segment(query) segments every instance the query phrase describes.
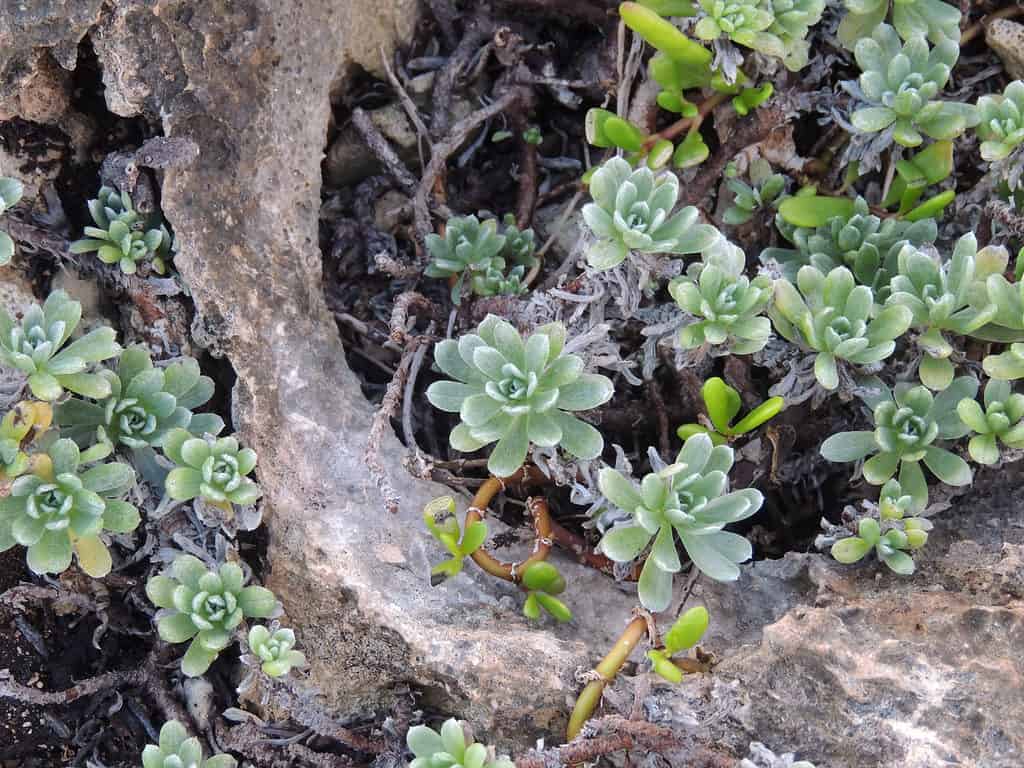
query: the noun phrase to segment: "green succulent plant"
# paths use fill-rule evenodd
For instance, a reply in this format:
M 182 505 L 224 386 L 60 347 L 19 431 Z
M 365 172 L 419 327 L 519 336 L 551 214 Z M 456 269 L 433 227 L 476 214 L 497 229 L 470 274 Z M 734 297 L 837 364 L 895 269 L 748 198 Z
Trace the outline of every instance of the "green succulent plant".
M 810 45 L 806 38 L 810 28 L 820 21 L 826 5 L 826 0 L 771 0 L 770 4 L 774 20 L 766 32 L 775 39 L 767 50 L 760 52 L 778 56 L 790 71 L 798 71 L 807 65 L 809 59 Z
M 898 205 L 897 215 L 900 219 L 911 222 L 940 218 L 944 210 L 955 198 L 955 191 L 951 189 L 941 191 L 923 201 L 919 202 L 928 186 L 935 185 L 950 177 L 954 169 L 953 143 L 950 139 L 934 142 L 910 156 L 897 159 L 894 166 L 896 171 L 888 192 L 881 202 L 883 209 Z
M 720 236 L 713 226 L 698 223 L 699 212 L 691 205 L 672 215 L 678 197 L 679 179 L 672 173 L 655 174 L 645 166 L 634 170 L 624 159 L 612 157 L 591 176 L 590 191 L 594 201 L 585 205 L 582 212 L 584 220 L 598 240 L 587 253 L 588 264 L 596 270 L 610 269 L 623 262 L 631 252 L 687 254 L 700 252 L 711 246 Z
M 787 178 L 782 174 L 772 174 L 770 165 L 762 158 L 751 164 L 749 174 L 753 187 L 734 177 L 727 179 L 726 184 L 734 195 L 733 204 L 723 213 L 723 220 L 730 225 L 740 225 L 752 219 L 755 213 L 777 205 L 784 196 Z
M 307 663 L 305 654 L 294 649 L 296 639 L 293 630 L 286 628 L 268 628 L 262 625 L 255 625 L 250 628 L 247 639 L 247 643 L 251 652 L 261 663 L 261 670 L 270 677 L 280 677 L 288 674 L 293 667 L 304 667 Z
M 465 732 L 459 722 L 453 718 L 448 720 L 442 725 L 440 733 L 422 724 L 409 729 L 406 740 L 409 749 L 416 757 L 410 764 L 410 768 L 514 768 L 514 763 L 506 756 L 496 757 L 493 747 L 489 747 L 467 738 Z
M 1000 456 L 999 443 L 1014 449 L 1024 449 L 1024 395 L 1013 392 L 1012 383 L 1004 380 L 991 380 L 984 386 L 983 407 L 973 398 L 964 398 L 957 405 L 957 411 L 962 422 L 975 434 L 969 441 L 968 451 L 972 459 L 981 464 L 990 465 L 997 463 Z
M 893 4 L 892 25 L 903 39 L 908 40 L 917 37 L 927 37 L 934 45 L 948 39 L 959 43 L 960 35 L 959 27 L 961 15 L 959 9 L 941 0 L 896 0 Z M 852 49 L 859 40 L 866 37 L 886 19 L 890 4 L 889 0 L 844 0 L 848 12 L 843 18 L 838 30 L 838 37 L 844 46 Z
M 744 536 L 722 530 L 726 525 L 750 517 L 762 506 L 763 498 L 760 492 L 752 488 L 728 492 L 728 474 L 733 462 L 733 450 L 727 445 L 714 446 L 708 434 L 695 434 L 687 439 L 673 464 L 645 476 L 639 489 L 621 473 L 611 468 L 602 469 L 598 477 L 599 489 L 609 502 L 634 517 L 632 523 L 614 526 L 604 534 L 599 547 L 611 560 L 628 563 L 638 557 L 653 539 L 654 543 L 642 569 L 638 585 L 640 602 L 651 612 L 660 612 L 667 608 L 671 599 L 673 575 L 682 568 L 674 539 L 677 535 L 695 567 L 712 579 L 732 582 L 740 576 L 737 564 L 749 559 L 752 553 L 751 545 Z
M 694 32 L 701 40 L 710 41 L 724 35 L 734 42 L 750 48 L 771 47 L 774 43 L 766 32 L 775 20 L 771 7 L 771 3 L 764 0 L 699 0 L 699 4 L 704 13 L 694 28 Z
M 431 535 L 447 549 L 452 557 L 434 566 L 431 571 L 431 584 L 436 585 L 461 572 L 466 558 L 480 548 L 487 538 L 488 530 L 485 522 L 479 519 L 467 526 L 464 535 L 455 514 L 456 508 L 454 497 L 444 496 L 432 500 L 424 507 L 423 520 Z
M 664 648 L 647 650 L 646 656 L 651 663 L 654 672 L 669 682 L 676 683 L 682 681 L 683 671 L 672 661 L 672 657 L 696 646 L 706 632 L 709 622 L 709 616 L 706 608 L 699 606 L 688 610 L 680 616 L 669 631 L 664 635 Z
M 64 438 L 54 442 L 45 454 L 36 455 L 32 463 L 30 472 L 15 479 L 8 496 L 0 500 L 0 552 L 18 544 L 27 547 L 27 565 L 35 573 L 61 573 L 69 567 L 74 553 L 82 570 L 90 576 L 101 577 L 109 573 L 112 563 L 110 553 L 100 534 L 105 530 L 117 533 L 134 531 L 140 520 L 137 508 L 121 499 L 135 483 L 135 472 L 129 465 L 113 462 L 81 469 L 81 452 L 72 440 Z
M 189 736 L 184 726 L 175 719 L 164 724 L 160 731 L 158 745 L 147 745 L 142 752 L 142 768 L 235 768 L 238 762 L 228 754 L 218 754 L 204 760 L 202 748 L 198 738 Z
M 883 519 L 881 523 L 872 517 L 865 517 L 858 522 L 858 534 L 837 541 L 831 548 L 832 557 L 843 564 L 851 564 L 861 560 L 873 550 L 882 562 L 894 572 L 901 575 L 911 575 L 915 569 L 915 563 L 910 553 L 923 547 L 927 540 L 931 524 L 927 519 L 914 517 L 890 521 Z
M 167 494 L 175 500 L 186 501 L 199 497 L 210 503 L 224 506 L 232 504 L 245 505 L 254 504 L 263 494 L 256 482 L 246 477 L 255 467 L 257 460 L 256 452 L 249 448 L 241 448 L 236 438 L 231 436 L 217 438 L 211 435 L 197 437 L 184 428 L 174 428 L 165 435 L 162 444 L 163 452 L 177 466 L 166 476 L 165 487 Z
M 998 310 L 981 286 L 990 274 L 1000 274 L 1006 267 L 1008 256 L 1004 248 L 990 246 L 979 251 L 974 233 L 969 233 L 958 239 L 951 260 L 941 264 L 930 256 L 910 245 L 905 245 L 898 256 L 899 273 L 893 277 L 888 305 L 903 305 L 912 312 L 912 327 L 922 332 L 917 343 L 924 353 L 919 370 L 922 383 L 934 390 L 945 389 L 953 379 L 954 367 L 949 358 L 954 348 L 942 333 L 949 332 L 961 335 L 969 335 L 991 321 Z M 986 300 L 983 305 L 971 305 L 971 299 L 980 293 Z
M 426 390 L 427 399 L 440 410 L 460 414 L 460 423 L 452 430 L 449 440 L 454 449 L 471 453 L 497 440 L 488 462 L 489 472 L 500 477 L 512 475 L 524 462 L 530 443 L 545 447 L 560 446 L 575 457 L 586 460 L 599 457 L 604 445 L 600 432 L 570 413 L 595 408 L 611 399 L 613 388 L 611 381 L 602 375 L 583 373 L 583 359 L 564 352 L 566 329 L 559 322 L 541 326 L 525 342 L 510 323 L 489 314 L 474 333 L 439 343 L 435 349 L 435 362 L 442 372 L 454 379 L 435 382 Z
M 938 95 L 948 81 L 951 70 L 959 55 L 959 42 L 944 38 L 930 50 L 924 37 L 914 36 L 902 45 L 895 30 L 887 24 L 880 24 L 869 37 L 859 40 L 855 47 L 855 57 L 862 71 L 859 81 L 861 91 L 870 106 L 856 110 L 851 116 L 851 122 L 860 132 L 873 133 L 892 127 L 894 140 L 905 147 L 916 147 L 923 142 L 923 134 L 935 139 L 953 139 L 978 122 L 976 110 L 972 105 L 936 100 Z
M 1001 95 L 986 95 L 978 98 L 977 107 L 980 119 L 976 130 L 982 141 L 980 148 L 982 158 L 988 161 L 1002 160 L 1024 142 L 1024 80 L 1017 80 L 1010 83 Z
M 209 570 L 197 557 L 180 554 L 173 562 L 168 573 L 151 577 L 146 584 L 146 593 L 151 602 L 162 610 L 157 613 L 157 627 L 160 638 L 169 643 L 182 643 L 191 641 L 181 663 L 183 674 L 192 677 L 203 675 L 221 651 L 232 642 L 233 632 L 245 618 L 269 618 L 277 611 L 277 600 L 271 591 L 261 586 L 244 586 L 245 578 L 242 570 L 236 563 L 225 563 L 216 571 Z
M 506 215 L 504 233 L 498 233 L 498 220 L 491 218 L 481 221 L 472 216 L 450 218 L 447 222 L 444 237 L 433 234 L 427 235 L 426 244 L 431 260 L 424 273 L 429 277 L 454 279 L 451 294 L 453 303 L 459 305 L 463 296 L 473 294 L 481 296 L 521 294 L 525 289 L 521 282 L 527 269 L 536 264 L 534 253 L 534 234 L 532 229 L 520 231 L 515 225 L 514 216 Z
M 135 210 L 130 195 L 126 192 L 120 192 L 110 187 L 103 186 L 99 191 L 97 198 L 89 201 L 88 207 L 95 226 L 86 226 L 84 232 L 86 237 L 70 243 L 69 250 L 73 253 L 96 252 L 99 259 L 106 264 L 117 264 L 124 274 L 134 274 L 140 264 L 148 261 L 156 272 L 163 275 L 167 269 L 162 257 L 157 256 L 169 234 L 160 222 L 144 218 Z
M 1011 381 L 1024 378 L 1024 343 L 1012 343 L 1007 350 L 999 354 L 994 354 L 986 356 L 983 361 L 984 372 L 994 380 Z
M 31 305 L 19 325 L 5 310 L 0 309 L 0 363 L 27 374 L 29 389 L 41 400 L 52 401 L 58 399 L 65 389 L 89 397 L 102 398 L 110 395 L 110 383 L 101 375 L 87 372 L 87 365 L 118 356 L 121 351 L 112 328 L 100 326 L 67 345 L 81 318 L 81 304 L 73 300 L 63 291 L 53 291 L 42 305 Z
M 85 448 L 97 442 L 122 445 L 132 449 L 160 446 L 171 429 L 186 428 L 195 435 L 218 434 L 224 427 L 223 420 L 215 414 L 193 414 L 192 409 L 207 403 L 214 393 L 213 380 L 200 374 L 198 363 L 190 357 L 161 368 L 154 367 L 149 354 L 143 346 L 133 346 L 122 352 L 115 371 L 105 370 L 100 373 L 110 384 L 110 395 L 93 403 L 73 397 L 57 407 L 56 418 L 64 436 L 70 437 Z
M 23 184 L 18 180 L 10 177 L 0 177 L 0 215 L 2 215 L 21 200 L 24 190 Z M 14 242 L 8 233 L 0 230 L 0 266 L 8 265 L 15 252 L 15 246 Z
M 772 297 L 772 280 L 766 276 L 758 276 L 751 279 L 744 275 L 746 257 L 742 249 L 722 239 L 704 253 L 701 261 L 691 265 L 685 275 L 671 281 L 669 291 L 679 307 L 697 319 L 680 330 L 679 340 L 683 349 L 693 349 L 706 345 L 727 345 L 733 354 L 750 354 L 764 348 L 771 335 L 771 321 L 762 314 Z
M 834 268 L 827 276 L 814 267 L 805 265 L 797 273 L 797 287 L 785 279 L 775 280 L 775 304 L 769 308 L 769 314 L 778 332 L 791 342 L 816 352 L 814 368 L 816 378 L 825 389 L 835 390 L 839 383 L 838 361 L 843 360 L 858 366 L 879 362 L 890 356 L 895 349 L 895 339 L 907 331 L 912 321 L 912 311 L 901 305 L 886 306 L 872 318 L 874 299 L 871 289 L 862 285 L 855 285 L 853 274 L 844 267 Z
M 534 563 L 527 567 L 522 576 L 522 585 L 528 592 L 523 608 L 524 615 L 533 620 L 539 620 L 542 610 L 560 622 L 569 622 L 572 618 L 571 610 L 555 596 L 562 593 L 566 587 L 566 582 L 555 566 L 548 562 L 543 561 Z
M 888 295 L 891 277 L 898 269 L 898 254 L 905 242 L 918 246 L 934 243 L 939 231 L 934 218 L 913 222 L 889 218 L 883 220 L 870 212 L 866 201 L 858 196 L 850 212 L 828 217 L 823 225 L 810 227 L 790 225 L 780 214 L 776 220 L 779 231 L 796 247 L 792 249 L 770 247 L 763 250 L 760 257 L 762 262 L 777 261 L 784 277 L 792 282 L 801 266 L 811 265 L 825 274 L 838 266 L 848 267 L 859 283 L 873 289 L 875 301 L 884 302 Z
M 49 428 L 52 420 L 52 407 L 47 403 L 36 401 L 21 401 L 5 414 L 0 425 L 0 481 L 12 480 L 28 471 L 31 465 L 31 459 L 24 449 L 26 443 L 33 442 Z
M 936 440 L 956 440 L 967 434 L 970 429 L 961 422 L 956 407 L 963 398 L 975 398 L 979 382 L 969 375 L 955 379 L 944 391 L 934 395 L 925 387 L 899 383 L 892 392 L 881 381 L 876 382 L 877 396 L 871 399 L 875 426 L 873 431 L 842 432 L 826 439 L 819 449 L 823 457 L 834 462 L 853 462 L 869 457 L 863 464 L 863 476 L 872 485 L 884 485 L 899 471 L 898 479 L 903 493 L 911 496 L 916 510 L 923 510 L 927 504 L 928 491 L 924 473 L 920 466 L 921 461 L 944 483 L 955 486 L 969 485 L 973 478 L 969 465 L 959 456 L 935 444 Z
M 684 424 L 678 428 L 677 435 L 685 441 L 694 434 L 704 433 L 709 435 L 715 445 L 724 445 L 731 439 L 748 433 L 770 420 L 783 409 L 785 402 L 782 397 L 772 397 L 756 407 L 737 423 L 732 423 L 742 405 L 739 393 L 718 377 L 712 377 L 705 382 L 700 392 L 713 429 L 697 423 Z

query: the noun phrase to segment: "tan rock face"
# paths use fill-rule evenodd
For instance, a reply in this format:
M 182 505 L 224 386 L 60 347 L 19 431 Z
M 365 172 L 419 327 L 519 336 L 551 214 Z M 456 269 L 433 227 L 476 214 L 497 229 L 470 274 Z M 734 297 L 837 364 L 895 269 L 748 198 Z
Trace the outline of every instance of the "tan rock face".
M 1013 79 L 1024 79 L 1024 25 L 1014 21 L 1005 19 L 997 19 L 986 27 L 986 41 L 988 45 L 1001 58 L 1008 73 Z

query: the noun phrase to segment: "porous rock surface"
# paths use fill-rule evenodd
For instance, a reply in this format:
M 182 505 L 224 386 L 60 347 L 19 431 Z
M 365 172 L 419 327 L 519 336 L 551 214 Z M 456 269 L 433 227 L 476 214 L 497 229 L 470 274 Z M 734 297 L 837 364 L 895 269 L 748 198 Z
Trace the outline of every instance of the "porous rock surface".
M 386 514 L 363 458 L 372 411 L 349 368 L 322 293 L 317 228 L 321 166 L 331 99 L 357 55 L 371 69 L 379 52 L 366 50 L 366 31 L 397 28 L 406 0 L 338 4 L 329 0 L 253 0 L 101 4 L 82 0 L 44 3 L 70 20 L 64 29 L 50 18 L 47 38 L 25 37 L 70 67 L 75 43 L 91 28 L 112 112 L 161 116 L 167 135 L 192 137 L 202 150 L 195 165 L 166 171 L 162 203 L 181 245 L 176 261 L 196 300 L 196 339 L 229 358 L 237 374 L 234 425 L 259 452 L 270 548 L 270 585 L 278 593 L 312 663 L 311 678 L 327 704 L 343 716 L 386 706 L 406 685 L 424 694 L 423 703 L 463 717 L 504 747 L 524 748 L 540 735 L 556 741 L 576 690 L 575 672 L 593 665 L 628 617 L 633 599 L 608 579 L 560 558 L 576 619 L 570 626 L 530 625 L 518 615 L 520 596 L 472 568 L 439 589 L 428 586 L 427 569 L 441 554 L 421 526 L 420 507 L 444 488 L 412 479 L 401 466 L 402 446 L 388 433 L 380 450 L 402 503 L 398 514 Z M 914 578 L 901 580 L 875 567 L 843 568 L 816 554 L 748 565 L 738 585 L 698 583 L 693 598 L 707 603 L 714 622 L 705 646 L 722 660 L 712 676 L 688 678 L 680 687 L 656 686 L 645 702 L 648 715 L 700 731 L 702 737 L 744 755 L 751 739 L 833 768 L 968 766 L 1002 768 L 1019 767 L 1024 748 L 1017 724 L 1024 722 L 1024 530 L 1014 494 L 1024 476 L 1014 467 L 980 474 L 976 490 L 943 515 Z M 0 8 L 0 34 L 13 27 L 19 12 Z

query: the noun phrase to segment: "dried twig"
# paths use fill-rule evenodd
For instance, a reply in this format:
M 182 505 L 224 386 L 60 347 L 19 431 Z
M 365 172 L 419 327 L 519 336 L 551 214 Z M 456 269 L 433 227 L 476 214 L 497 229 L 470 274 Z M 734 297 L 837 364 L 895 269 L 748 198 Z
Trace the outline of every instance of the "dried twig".
M 43 691 L 20 684 L 12 678 L 9 670 L 0 670 L 0 698 L 12 698 L 27 704 L 42 706 L 66 704 L 107 689 L 123 687 L 136 687 L 145 683 L 147 678 L 147 669 L 113 671 L 80 682 L 70 688 L 60 691 Z
M 389 173 L 407 194 L 412 194 L 416 187 L 416 180 L 385 138 L 373 123 L 368 113 L 360 107 L 356 107 L 352 114 L 352 122 L 359 131 L 367 145 Z
M 425 169 L 413 200 L 413 207 L 417 233 L 422 241 L 433 230 L 428 207 L 428 201 L 430 194 L 445 168 L 448 159 L 460 148 L 475 129 L 492 117 L 512 107 L 522 96 L 521 90 L 512 88 L 489 105 L 472 113 L 454 125 L 448 137 L 436 145 L 432 156 Z
M 351 759 L 345 756 L 315 751 L 304 745 L 296 742 L 280 744 L 272 744 L 259 729 L 256 723 L 249 721 L 218 732 L 218 738 L 225 748 L 238 752 L 261 765 L 270 768 L 282 768 L 293 766 L 299 763 L 312 765 L 318 768 L 348 768 L 356 764 Z
M 453 101 L 452 97 L 458 77 L 483 43 L 491 38 L 494 32 L 494 25 L 490 20 L 482 17 L 476 17 L 466 27 L 461 40 L 436 78 L 432 96 L 434 107 L 431 118 L 431 128 L 434 136 L 439 139 L 448 132 L 450 121 L 450 108 Z
M 399 295 L 394 302 L 389 328 L 391 341 L 402 344 L 408 339 L 407 328 L 409 315 L 416 310 L 423 311 L 428 319 L 437 319 L 440 315 L 440 310 L 433 302 L 422 294 L 414 291 L 406 291 Z

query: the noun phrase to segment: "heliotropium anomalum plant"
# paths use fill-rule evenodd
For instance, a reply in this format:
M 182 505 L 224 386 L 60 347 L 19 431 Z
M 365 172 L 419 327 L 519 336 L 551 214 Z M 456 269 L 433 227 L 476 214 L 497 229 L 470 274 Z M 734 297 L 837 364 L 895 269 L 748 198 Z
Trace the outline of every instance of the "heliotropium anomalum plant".
M 894 140 L 907 148 L 921 145 L 924 135 L 936 139 L 953 139 L 978 122 L 977 112 L 973 105 L 937 100 L 959 55 L 959 41 L 943 39 L 930 49 L 924 36 L 914 36 L 903 45 L 895 29 L 882 23 L 871 33 L 871 37 L 862 39 L 855 45 L 855 57 L 862 71 L 859 81 L 860 90 L 869 105 L 852 112 L 851 122 L 860 132 L 875 133 L 892 127 Z
M 739 576 L 738 564 L 752 557 L 751 545 L 743 536 L 722 530 L 726 525 L 750 517 L 762 506 L 763 498 L 760 492 L 752 488 L 728 492 L 728 473 L 733 463 L 733 450 L 727 445 L 714 446 L 709 434 L 701 433 L 688 437 L 674 463 L 646 475 L 638 488 L 619 471 L 609 468 L 602 469 L 598 477 L 599 489 L 609 502 L 632 516 L 632 522 L 617 525 L 606 532 L 599 548 L 615 562 L 629 562 L 637 558 L 653 540 L 639 579 L 639 597 L 644 607 L 653 612 L 665 611 L 671 599 L 673 576 L 682 568 L 676 545 L 677 536 L 695 566 L 710 578 L 722 581 L 736 580 Z
M 873 316 L 874 298 L 871 288 L 856 284 L 853 275 L 846 267 L 836 267 L 826 276 L 813 266 L 803 266 L 797 274 L 797 287 L 785 279 L 776 280 L 774 302 L 768 313 L 777 331 L 789 341 L 816 352 L 814 368 L 816 378 L 825 389 L 835 390 L 839 383 L 839 360 L 861 365 L 879 362 L 890 356 L 895 349 L 895 339 L 907 331 L 913 319 L 911 311 L 902 305 L 888 306 Z
M 241 568 L 235 563 L 225 563 L 214 572 L 193 555 L 179 555 L 173 562 L 168 573 L 152 577 L 146 583 L 146 595 L 161 610 L 157 616 L 157 627 L 160 638 L 169 643 L 191 642 L 181 662 L 182 671 L 188 676 L 202 675 L 217 657 L 232 641 L 235 628 L 247 617 L 269 618 L 277 611 L 278 605 L 272 591 L 260 586 L 245 586 L 245 577 Z
M 556 322 L 537 328 L 525 341 L 511 324 L 491 314 L 480 325 L 475 333 L 443 341 L 435 347 L 435 361 L 442 372 L 454 379 L 435 382 L 426 390 L 427 399 L 438 409 L 459 414 L 461 421 L 450 433 L 450 444 L 457 450 L 471 453 L 497 440 L 488 462 L 488 470 L 497 477 L 510 476 L 524 463 L 530 443 L 545 447 L 560 446 L 578 459 L 595 459 L 603 449 L 603 436 L 594 428 L 571 413 L 595 408 L 611 399 L 614 388 L 606 376 L 583 372 L 584 362 L 579 356 L 565 353 L 566 327 Z
M 1024 394 L 1014 393 L 1012 382 L 992 379 L 985 385 L 982 405 L 973 398 L 964 398 L 957 404 L 957 411 L 962 422 L 976 434 L 969 440 L 968 451 L 973 460 L 988 465 L 995 464 L 1000 458 L 999 443 L 1013 449 L 1024 449 Z
M 863 474 L 866 481 L 874 485 L 883 485 L 897 474 L 903 493 L 910 495 L 917 510 L 926 508 L 928 495 L 927 483 L 920 465 L 921 461 L 944 483 L 955 486 L 969 485 L 973 477 L 970 467 L 961 457 L 935 443 L 939 440 L 956 440 L 967 434 L 970 429 L 961 422 L 957 409 L 958 403 L 965 398 L 975 398 L 979 382 L 969 375 L 955 379 L 945 390 L 933 395 L 926 387 L 900 383 L 891 391 L 879 381 L 875 383 L 869 405 L 873 406 L 875 429 L 871 431 L 854 431 L 838 433 L 825 440 L 820 449 L 821 455 L 832 462 L 852 462 L 867 458 L 863 466 Z
M 122 350 L 116 342 L 114 329 L 107 327 L 96 328 L 74 341 L 70 340 L 81 319 L 82 308 L 80 303 L 71 299 L 66 292 L 60 290 L 50 293 L 43 305 L 31 305 L 19 324 L 4 310 L 0 308 L 0 363 L 20 371 L 28 376 L 28 384 L 33 394 L 41 400 L 56 401 L 65 389 L 84 396 L 99 398 L 110 396 L 110 384 L 103 376 L 87 371 L 90 364 L 116 357 Z
M 587 253 L 588 264 L 596 270 L 610 269 L 625 261 L 630 252 L 684 254 L 699 253 L 713 244 L 720 235 L 714 227 L 698 222 L 699 212 L 694 206 L 688 206 L 673 214 L 678 199 L 679 181 L 675 174 L 668 171 L 656 174 L 646 167 L 635 169 L 624 158 L 612 157 L 592 175 L 589 187 L 593 201 L 583 207 L 583 219 L 598 240 Z

